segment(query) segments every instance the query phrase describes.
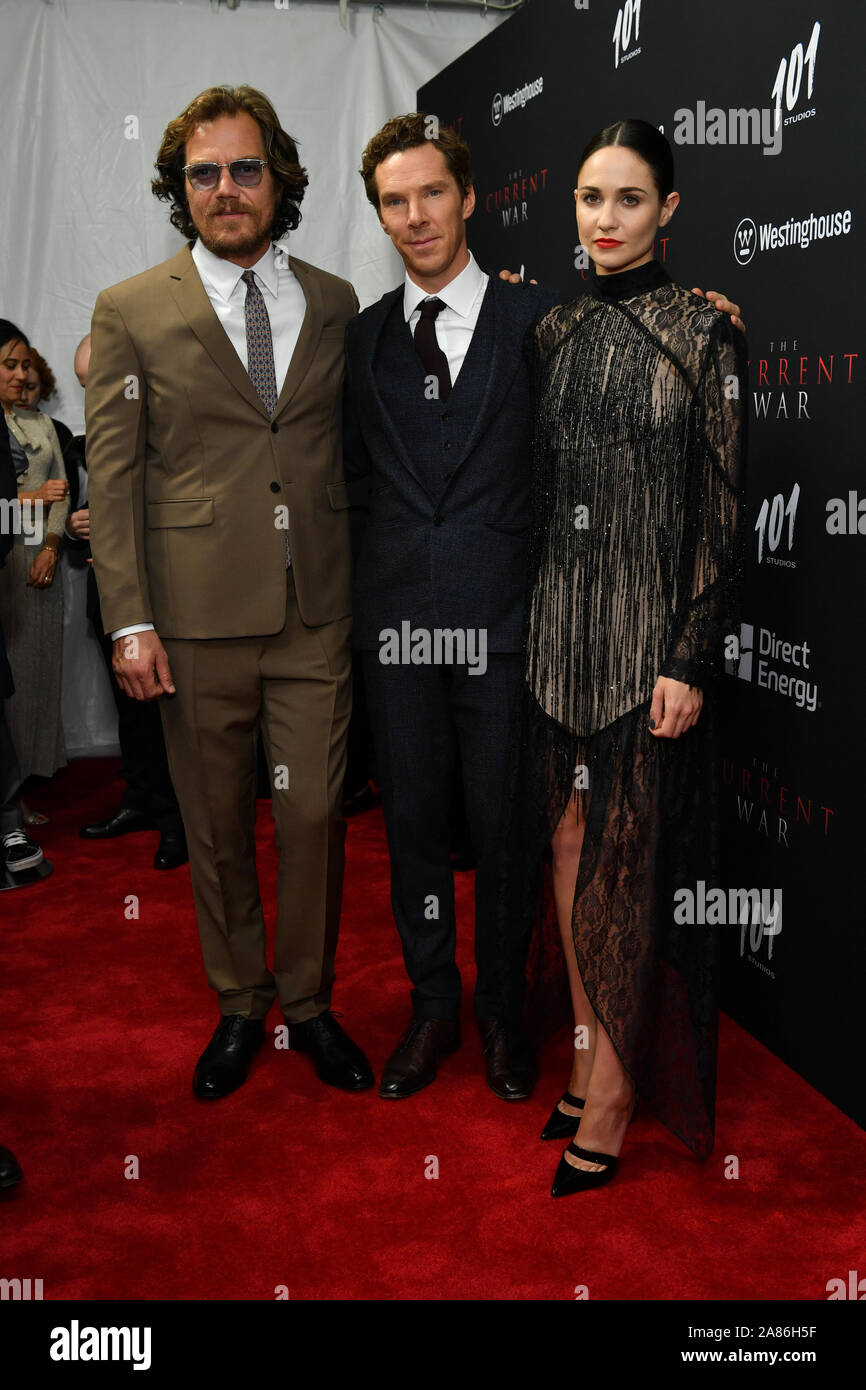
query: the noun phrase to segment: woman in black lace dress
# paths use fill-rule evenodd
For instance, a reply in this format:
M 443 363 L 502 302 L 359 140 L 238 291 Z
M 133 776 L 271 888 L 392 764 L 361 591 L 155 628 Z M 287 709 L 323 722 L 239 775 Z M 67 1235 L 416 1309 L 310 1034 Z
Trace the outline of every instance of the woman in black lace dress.
M 724 314 L 672 281 L 652 255 L 654 239 L 677 207 L 670 145 L 653 126 L 627 120 L 598 133 L 583 152 L 575 191 L 579 237 L 594 263 L 587 296 L 552 310 L 533 330 L 530 345 L 536 404 L 530 582 L 524 695 L 507 835 L 503 922 L 516 928 L 520 951 L 538 914 L 540 867 L 547 844 L 552 847 L 553 895 L 567 968 L 576 1031 L 572 1077 L 541 1137 L 580 1136 L 563 1153 L 552 1195 L 599 1186 L 612 1179 L 637 1096 L 701 1158 L 712 1148 L 716 1065 L 715 936 L 712 927 L 676 925 L 673 892 L 715 878 L 715 778 L 711 689 L 733 627 L 732 597 L 741 478 L 746 370 L 744 339 Z

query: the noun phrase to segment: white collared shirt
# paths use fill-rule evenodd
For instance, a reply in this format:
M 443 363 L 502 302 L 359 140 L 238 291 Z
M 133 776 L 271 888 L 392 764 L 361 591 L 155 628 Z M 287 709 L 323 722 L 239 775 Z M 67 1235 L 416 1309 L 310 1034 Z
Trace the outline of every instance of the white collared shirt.
M 433 295 L 417 285 L 406 271 L 403 306 L 405 319 L 413 336 L 421 315 L 421 302 L 429 298 L 438 298 L 446 304 L 434 321 L 437 341 L 448 360 L 452 385 L 455 383 L 468 351 L 477 322 L 489 278 L 480 268 L 469 251 L 469 264 L 447 285 Z
M 281 391 L 298 338 L 306 310 L 306 303 L 302 288 L 289 265 L 287 248 L 282 243 L 272 243 L 252 269 L 265 304 L 271 326 L 277 394 Z M 244 305 L 247 287 L 242 279 L 245 269 L 207 249 L 199 238 L 192 249 L 192 257 L 211 304 L 246 370 L 248 366 Z
M 306 310 L 306 302 L 301 285 L 290 268 L 287 249 L 282 243 L 272 243 L 252 269 L 266 306 L 271 327 L 277 395 L 281 391 L 301 329 Z M 228 337 L 246 370 L 248 365 L 244 303 L 248 285 L 241 279 L 246 269 L 209 251 L 199 239 L 195 243 L 191 254 L 206 293 Z M 153 629 L 152 623 L 141 623 L 113 631 L 111 639 Z

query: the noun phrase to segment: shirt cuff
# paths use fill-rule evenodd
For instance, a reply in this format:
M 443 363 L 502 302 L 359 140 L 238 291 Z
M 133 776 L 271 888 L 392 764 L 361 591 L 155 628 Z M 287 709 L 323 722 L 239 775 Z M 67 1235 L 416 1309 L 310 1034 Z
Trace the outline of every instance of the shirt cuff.
M 154 625 L 151 623 L 141 623 L 112 631 L 110 635 L 112 640 L 116 640 L 121 637 L 144 631 L 154 630 Z

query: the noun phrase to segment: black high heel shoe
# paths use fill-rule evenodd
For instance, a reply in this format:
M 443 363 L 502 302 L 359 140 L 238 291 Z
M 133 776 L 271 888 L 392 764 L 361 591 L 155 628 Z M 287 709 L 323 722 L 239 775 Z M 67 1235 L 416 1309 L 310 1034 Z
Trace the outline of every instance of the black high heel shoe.
M 553 1198 L 603 1186 L 614 1178 L 619 1162 L 617 1157 L 581 1148 L 572 1142 L 567 1147 L 560 1160 L 551 1191 Z M 595 1171 L 580 1169 L 569 1163 L 564 1154 L 568 1153 L 587 1162 L 602 1163 L 608 1165 L 599 1171 Z
M 571 1138 L 576 1132 L 580 1122 L 580 1116 L 569 1116 L 559 1109 L 559 1101 L 555 1107 L 542 1132 L 540 1138 L 544 1140 Z M 585 1098 L 574 1097 L 568 1090 L 561 1096 L 561 1102 L 582 1108 L 585 1104 Z

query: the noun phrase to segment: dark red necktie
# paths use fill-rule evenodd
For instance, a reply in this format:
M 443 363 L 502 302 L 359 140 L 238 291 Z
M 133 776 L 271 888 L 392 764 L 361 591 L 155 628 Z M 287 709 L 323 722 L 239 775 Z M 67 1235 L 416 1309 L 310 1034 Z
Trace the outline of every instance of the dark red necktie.
M 438 400 L 447 401 L 451 391 L 451 381 L 448 360 L 437 340 L 435 328 L 435 318 L 446 305 L 441 299 L 431 298 L 420 302 L 421 315 L 414 333 L 415 346 L 428 377 L 435 377 L 438 382 Z

